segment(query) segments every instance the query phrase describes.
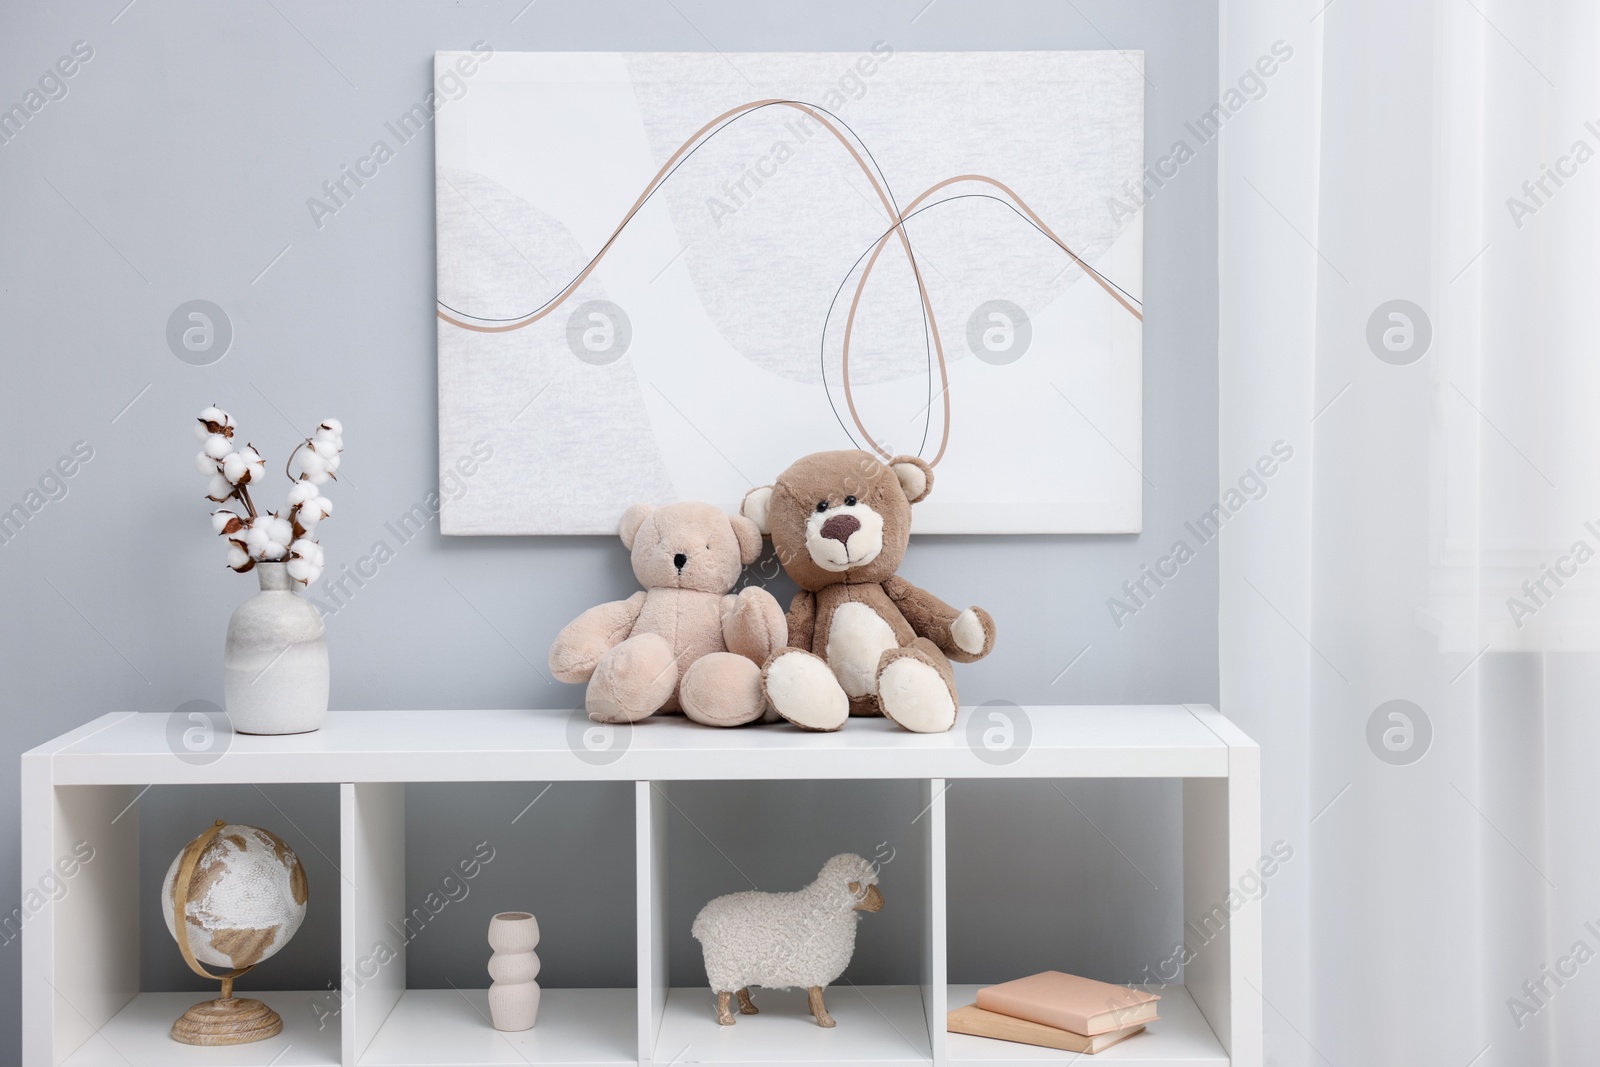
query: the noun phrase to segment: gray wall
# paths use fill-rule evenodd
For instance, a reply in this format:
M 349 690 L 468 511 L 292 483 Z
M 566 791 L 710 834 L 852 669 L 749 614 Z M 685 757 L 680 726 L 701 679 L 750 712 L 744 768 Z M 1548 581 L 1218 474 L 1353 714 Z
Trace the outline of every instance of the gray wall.
M 361 554 L 436 484 L 431 144 L 418 138 L 319 231 L 304 202 L 429 88 L 431 52 L 488 40 L 498 49 L 862 49 L 883 38 L 899 49 L 1128 48 L 1146 51 L 1148 158 L 1162 156 L 1216 97 L 1216 5 L 1183 0 L 984 3 L 967 0 L 769 5 L 677 0 L 674 4 L 504 0 L 447 4 L 225 4 L 108 0 L 85 5 L 8 4 L 0 14 L 0 103 L 8 106 L 81 39 L 95 54 L 0 152 L 1 508 L 19 501 L 80 440 L 94 455 L 0 552 L 5 781 L 0 801 L 0 904 L 10 911 L 19 873 L 16 754 L 109 709 L 168 712 L 191 698 L 220 699 L 219 655 L 225 618 L 253 584 L 222 569 L 191 460 L 190 419 L 207 402 L 224 404 L 272 459 L 325 413 L 346 421 L 347 463 L 323 541 L 334 567 Z M 1215 155 L 1210 145 L 1149 203 L 1146 226 L 1145 535 L 1108 537 L 918 538 L 905 572 L 956 604 L 983 603 L 1001 623 L 1001 647 L 987 662 L 959 669 L 965 700 L 1031 703 L 1216 701 L 1216 558 L 1209 548 L 1119 630 L 1104 603 L 1217 494 Z M 950 793 L 952 977 L 977 982 L 1049 965 L 1131 980 L 1179 937 L 1178 795 L 1173 783 L 958 784 Z M 435 527 L 409 543 L 329 622 L 336 708 L 574 706 L 582 691 L 545 683 L 535 671 L 555 630 L 584 607 L 633 588 L 623 551 L 609 538 L 442 540 Z M 544 978 L 550 985 L 632 983 L 630 799 L 610 786 L 563 785 L 513 825 L 510 818 L 536 791 L 522 786 L 412 789 L 409 892 L 421 896 L 473 841 L 495 841 L 498 856 L 470 897 L 413 944 L 412 984 L 481 981 L 483 919 L 491 909 L 529 903 L 551 917 Z M 685 923 L 702 897 L 752 881 L 795 886 L 833 852 L 891 838 L 908 802 L 900 786 L 685 786 L 673 827 L 673 917 Z M 262 986 L 321 988 L 336 977 L 336 791 L 153 789 L 139 804 L 147 848 L 138 883 L 148 898 L 178 842 L 221 813 L 292 834 L 320 891 L 307 932 L 261 974 Z M 892 909 L 872 919 L 857 966 L 863 981 L 908 978 L 913 891 L 903 852 L 884 874 Z M 211 367 L 180 363 L 164 341 L 168 314 L 194 297 L 221 304 L 236 331 L 229 354 Z M 154 922 L 146 924 L 146 988 L 189 987 L 182 964 Z M 20 951 L 0 944 L 0 1033 L 16 1034 Z M 548 849 L 580 854 L 586 887 L 551 877 Z M 681 938 L 672 964 L 677 980 L 696 978 Z

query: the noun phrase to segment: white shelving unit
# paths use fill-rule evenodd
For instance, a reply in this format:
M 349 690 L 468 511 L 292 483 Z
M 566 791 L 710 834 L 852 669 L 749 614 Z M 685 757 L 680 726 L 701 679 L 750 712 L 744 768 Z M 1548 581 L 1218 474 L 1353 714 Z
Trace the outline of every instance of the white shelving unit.
M 881 720 L 853 720 L 838 734 L 802 734 L 786 728 L 717 731 L 669 718 L 632 728 L 609 763 L 575 746 L 570 710 L 340 712 L 317 733 L 283 737 L 235 736 L 224 757 L 207 764 L 186 763 L 168 747 L 168 715 L 126 713 L 105 715 L 22 756 L 22 865 L 25 903 L 37 877 L 86 840 L 96 854 L 71 877 L 66 894 L 29 917 L 23 932 L 24 1063 L 30 1067 L 120 1067 L 536 1065 L 803 1064 L 1000 1064 L 1061 1061 L 1059 1052 L 945 1033 L 944 1012 L 971 1000 L 975 987 L 946 984 L 946 784 L 973 778 L 1175 778 L 1183 780 L 1184 916 L 1208 943 L 1185 970 L 1186 986 L 1163 988 L 1162 1019 L 1145 1035 L 1099 1054 L 1097 1062 L 1126 1065 L 1262 1067 L 1260 905 L 1226 911 L 1230 891 L 1259 858 L 1259 750 L 1253 742 L 1209 705 L 1026 707 L 1032 738 L 1018 760 L 1001 766 L 980 759 L 961 728 L 944 735 L 910 735 Z M 804 997 L 757 993 L 762 1015 L 728 1028 L 717 1026 L 706 987 L 668 987 L 667 822 L 673 781 L 913 779 L 921 793 L 922 899 L 895 905 L 920 907 L 919 985 L 830 988 L 827 1004 L 840 1025 L 823 1031 L 804 1013 Z M 388 928 L 404 916 L 406 782 L 633 781 L 636 795 L 638 976 L 636 989 L 546 989 L 538 1027 L 524 1034 L 502 1034 L 489 1027 L 484 990 L 407 990 L 403 950 Z M 170 1041 L 167 1028 L 197 995 L 139 989 L 138 908 L 159 872 L 139 871 L 138 818 L 122 816 L 148 784 L 340 783 L 342 1008 L 319 1028 L 312 1001 L 328 1004 L 328 991 L 248 992 L 274 1006 L 285 1019 L 285 1033 L 267 1042 L 226 1049 L 193 1048 Z M 373 948 L 388 943 L 397 958 L 374 963 Z

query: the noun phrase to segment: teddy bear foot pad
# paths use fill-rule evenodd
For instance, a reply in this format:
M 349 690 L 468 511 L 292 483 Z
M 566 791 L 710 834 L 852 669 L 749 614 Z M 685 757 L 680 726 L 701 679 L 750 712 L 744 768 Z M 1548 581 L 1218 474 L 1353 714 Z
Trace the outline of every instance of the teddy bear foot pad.
M 849 701 L 832 670 L 824 660 L 808 652 L 793 650 L 778 654 L 768 665 L 763 673 L 767 697 L 782 717 L 804 729 L 816 731 L 834 731 L 843 726 L 849 716 Z
M 908 731 L 923 733 L 938 733 L 948 731 L 954 724 L 957 709 L 954 697 L 947 682 L 936 667 L 913 655 L 904 655 L 889 662 L 881 670 L 878 678 L 880 706 L 886 716 Z

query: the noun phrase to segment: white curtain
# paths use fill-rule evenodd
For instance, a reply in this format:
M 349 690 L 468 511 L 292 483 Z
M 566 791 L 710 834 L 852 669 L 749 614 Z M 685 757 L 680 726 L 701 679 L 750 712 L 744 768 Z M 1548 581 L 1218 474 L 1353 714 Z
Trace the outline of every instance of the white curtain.
M 1600 402 L 1600 95 L 1596 70 L 1600 7 L 1592 0 L 1516 3 L 1505 0 L 1223 0 L 1219 96 L 1281 41 L 1293 54 L 1227 119 L 1219 151 L 1221 496 L 1280 441 L 1293 448 L 1262 498 L 1230 519 L 1221 539 L 1221 709 L 1263 744 L 1263 846 L 1282 839 L 1296 854 L 1267 887 L 1264 1010 L 1268 1064 L 1503 1066 L 1600 1063 Z

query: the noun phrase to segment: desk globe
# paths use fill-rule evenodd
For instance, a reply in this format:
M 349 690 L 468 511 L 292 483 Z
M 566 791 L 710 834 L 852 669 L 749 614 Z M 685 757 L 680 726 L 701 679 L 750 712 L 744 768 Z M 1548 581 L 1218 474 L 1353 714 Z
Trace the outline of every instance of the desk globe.
M 221 997 L 192 1006 L 171 1028 L 172 1038 L 185 1044 L 213 1046 L 242 1044 L 267 1039 L 282 1031 L 282 1018 L 259 1000 L 233 997 L 233 981 L 284 948 L 304 920 L 308 895 L 307 878 L 298 856 L 281 838 L 265 829 L 220 821 L 190 842 L 172 863 L 164 879 L 161 896 L 165 921 L 187 964 L 196 974 L 222 982 Z M 203 964 L 228 969 L 222 974 L 210 974 Z

